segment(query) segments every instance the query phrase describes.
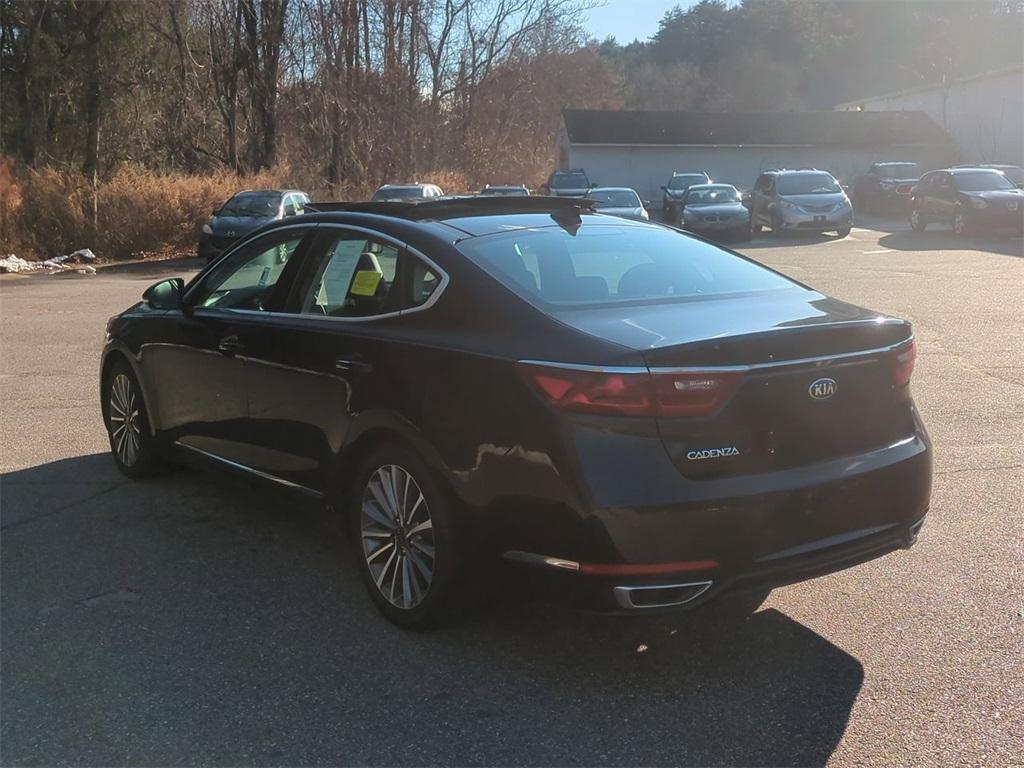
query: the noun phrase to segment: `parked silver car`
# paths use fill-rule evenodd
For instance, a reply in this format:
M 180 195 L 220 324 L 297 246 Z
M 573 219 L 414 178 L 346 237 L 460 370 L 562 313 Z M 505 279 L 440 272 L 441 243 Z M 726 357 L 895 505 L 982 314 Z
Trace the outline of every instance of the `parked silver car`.
M 690 186 L 682 200 L 682 225 L 684 229 L 712 238 L 721 237 L 731 237 L 743 240 L 749 240 L 751 235 L 749 210 L 743 205 L 740 194 L 734 186 L 727 184 L 702 184 Z
M 853 207 L 845 191 L 831 173 L 816 169 L 784 170 L 764 171 L 758 178 L 752 194 L 751 207 L 751 224 L 753 232 L 759 232 L 766 225 L 777 235 L 787 231 L 836 232 L 840 238 L 848 236 L 853 224 Z
M 649 220 L 649 216 L 636 191 L 631 188 L 619 187 L 604 187 L 592 189 L 585 196 L 593 202 L 594 208 L 601 213 L 632 219 L 645 221 Z
M 405 184 L 385 184 L 378 188 L 371 199 L 375 202 L 393 200 L 426 199 L 444 196 L 443 192 L 437 185 L 426 183 L 414 182 Z

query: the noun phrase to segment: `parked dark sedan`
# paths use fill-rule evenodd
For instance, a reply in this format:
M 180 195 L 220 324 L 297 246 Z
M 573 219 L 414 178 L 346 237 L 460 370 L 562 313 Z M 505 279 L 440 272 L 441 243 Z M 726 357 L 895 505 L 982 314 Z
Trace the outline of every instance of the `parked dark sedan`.
M 853 188 L 853 201 L 858 210 L 866 212 L 886 212 L 894 207 L 904 205 L 909 199 L 911 191 L 918 181 L 921 174 L 919 166 L 913 162 L 890 162 L 874 162 L 865 174 L 855 178 Z
M 713 238 L 730 237 L 736 239 L 747 240 L 751 239 L 750 211 L 743 203 L 740 194 L 736 188 L 727 184 L 705 184 L 690 186 L 682 200 L 682 225 L 686 230 Z
M 756 609 L 772 588 L 845 568 L 913 544 L 929 506 L 932 449 L 908 390 L 916 351 L 909 323 L 833 299 L 745 258 L 666 227 L 596 214 L 581 200 L 473 197 L 402 203 L 314 204 L 321 211 L 255 232 L 186 285 L 178 278 L 151 286 L 141 302 L 109 321 L 101 369 L 102 410 L 115 462 L 131 478 L 155 472 L 165 452 L 194 457 L 327 501 L 347 520 L 360 570 L 373 602 L 401 626 L 422 626 L 442 621 L 483 565 L 503 562 L 508 576 L 550 598 L 607 611 L 634 612 L 705 605 L 741 615 Z
M 924 231 L 929 223 L 938 222 L 951 224 L 956 235 L 963 235 L 970 231 L 986 231 L 1004 229 L 1024 230 L 1024 190 L 1015 187 L 999 170 L 981 168 L 957 167 L 926 173 L 915 187 L 911 195 L 910 225 L 914 231 Z
M 247 190 L 236 194 L 214 212 L 209 223 L 203 226 L 198 247 L 198 256 L 209 263 L 243 237 L 271 221 L 301 214 L 309 200 L 308 194 L 298 190 Z

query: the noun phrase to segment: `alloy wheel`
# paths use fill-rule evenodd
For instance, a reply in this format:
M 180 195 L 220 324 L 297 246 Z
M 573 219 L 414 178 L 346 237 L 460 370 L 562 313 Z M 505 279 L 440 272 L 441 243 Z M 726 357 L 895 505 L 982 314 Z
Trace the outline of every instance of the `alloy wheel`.
M 426 596 L 433 579 L 435 564 L 435 544 L 432 520 L 426 499 L 420 487 L 410 473 L 400 466 L 389 464 L 377 469 L 368 480 L 361 499 L 360 528 L 362 550 L 374 584 L 384 598 L 397 608 L 409 610 L 421 603 Z
M 120 462 L 127 467 L 134 466 L 138 460 L 141 444 L 140 416 L 139 402 L 130 379 L 125 373 L 118 373 L 111 381 L 109 405 L 109 425 L 113 447 Z

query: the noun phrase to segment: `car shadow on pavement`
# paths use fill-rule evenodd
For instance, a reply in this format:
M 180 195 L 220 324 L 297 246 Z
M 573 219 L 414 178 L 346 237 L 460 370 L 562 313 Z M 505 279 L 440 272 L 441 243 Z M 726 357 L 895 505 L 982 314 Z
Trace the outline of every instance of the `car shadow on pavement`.
M 503 600 L 439 631 L 414 633 L 392 627 L 371 606 L 329 512 L 219 475 L 183 470 L 140 483 L 122 479 L 107 455 L 96 453 L 0 475 L 3 678 L 0 730 L 9 764 L 133 765 L 137 764 L 594 765 L 824 765 L 842 737 L 865 674 L 858 660 L 803 625 L 769 607 L 739 625 L 700 623 L 685 614 L 633 617 L 597 616 L 536 604 Z
M 929 251 L 971 250 L 1024 258 L 1024 239 L 1019 235 L 1012 234 L 985 236 L 972 234 L 964 236 L 956 236 L 951 229 L 935 230 L 930 229 L 923 232 L 916 232 L 909 230 L 891 233 L 880 238 L 878 242 L 879 247 L 893 250 L 922 252 Z

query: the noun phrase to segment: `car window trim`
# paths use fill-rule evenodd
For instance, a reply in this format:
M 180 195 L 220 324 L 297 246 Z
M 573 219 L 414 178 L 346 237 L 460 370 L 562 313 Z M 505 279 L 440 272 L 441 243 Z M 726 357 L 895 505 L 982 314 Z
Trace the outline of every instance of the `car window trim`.
M 268 313 L 271 317 L 299 318 L 319 322 L 326 321 L 346 323 L 361 323 L 409 315 L 421 311 L 431 308 L 445 291 L 450 281 L 449 274 L 435 262 L 420 251 L 396 237 L 362 226 L 339 222 L 319 222 L 318 233 L 331 229 L 342 229 L 377 239 L 397 247 L 400 251 L 419 259 L 438 275 L 439 283 L 437 287 L 428 299 L 419 305 L 405 309 L 360 317 L 340 317 L 315 315 L 291 311 L 272 311 Z M 284 305 L 294 309 L 296 300 L 300 299 L 293 290 Z M 396 272 L 396 282 L 399 278 L 399 272 Z M 399 270 L 403 269 L 403 265 L 399 263 Z
M 186 287 L 182 297 L 182 305 L 188 305 L 196 292 L 204 283 L 215 265 L 232 256 L 236 252 L 256 242 L 265 237 L 272 236 L 291 229 L 305 229 L 295 253 L 292 258 L 303 258 L 306 249 L 302 243 L 317 230 L 318 224 L 305 222 L 278 226 L 244 239 L 231 247 L 219 258 L 202 270 Z M 270 310 L 246 310 L 224 307 L 219 309 L 226 312 L 254 312 L 259 313 L 270 312 Z M 280 281 L 275 284 L 275 293 L 278 289 Z M 193 306 L 193 310 L 206 309 Z M 292 291 L 289 285 L 288 294 Z M 287 305 L 287 297 L 284 304 Z

